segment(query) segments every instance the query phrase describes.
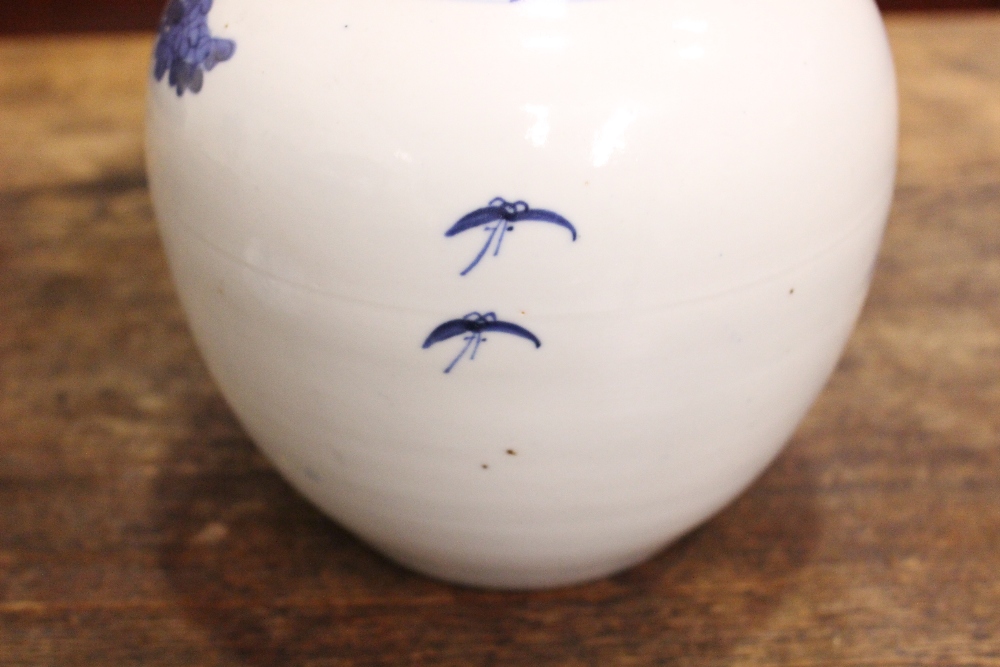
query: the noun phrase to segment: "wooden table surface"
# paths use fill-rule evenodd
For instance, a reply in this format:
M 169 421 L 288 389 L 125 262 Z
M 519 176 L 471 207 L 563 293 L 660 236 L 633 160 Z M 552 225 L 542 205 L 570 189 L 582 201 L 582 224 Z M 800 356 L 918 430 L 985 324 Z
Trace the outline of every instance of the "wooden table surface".
M 455 588 L 406 572 L 367 549 L 299 498 L 254 449 L 206 374 L 177 305 L 154 228 L 142 163 L 142 119 L 149 36 L 0 40 L 0 665 L 283 665 L 800 665 L 1000 665 L 1000 47 L 1000 16 L 891 16 L 902 94 L 902 136 L 898 194 L 869 302 L 838 371 L 783 455 L 751 489 L 718 516 L 645 565 L 599 583 L 549 592 L 508 594 Z

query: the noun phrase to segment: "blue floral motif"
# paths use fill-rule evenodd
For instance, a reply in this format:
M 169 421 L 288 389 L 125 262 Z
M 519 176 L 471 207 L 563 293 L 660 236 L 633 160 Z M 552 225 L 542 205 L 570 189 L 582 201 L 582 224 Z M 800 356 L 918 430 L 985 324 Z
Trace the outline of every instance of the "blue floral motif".
M 170 0 L 161 19 L 158 39 L 155 49 L 155 77 L 158 82 L 169 72 L 169 85 L 175 89 L 179 97 L 187 90 L 197 94 L 202 88 L 205 71 L 210 71 L 216 64 L 231 59 L 237 46 L 233 40 L 212 37 L 207 22 L 207 17 L 214 0 Z
M 480 345 L 488 340 L 482 335 L 487 332 L 499 332 L 523 338 L 533 343 L 537 349 L 541 346 L 541 342 L 533 333 L 517 324 L 498 320 L 495 312 L 488 312 L 484 314 L 474 312 L 466 315 L 462 318 L 446 321 L 434 329 L 425 340 L 422 347 L 427 349 L 436 344 L 458 336 L 464 336 L 465 343 L 460 352 L 448 366 L 444 369 L 444 373 L 450 373 L 455 366 L 466 354 L 470 353 L 469 359 L 474 360 Z

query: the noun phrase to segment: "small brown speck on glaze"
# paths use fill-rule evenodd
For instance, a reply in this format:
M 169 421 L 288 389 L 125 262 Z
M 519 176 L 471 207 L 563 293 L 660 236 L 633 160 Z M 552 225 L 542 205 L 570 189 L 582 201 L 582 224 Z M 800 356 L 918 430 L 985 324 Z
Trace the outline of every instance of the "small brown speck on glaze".
M 517 452 L 516 451 L 512 449 L 508 449 L 507 451 L 506 449 L 506 453 L 511 456 L 516 456 Z

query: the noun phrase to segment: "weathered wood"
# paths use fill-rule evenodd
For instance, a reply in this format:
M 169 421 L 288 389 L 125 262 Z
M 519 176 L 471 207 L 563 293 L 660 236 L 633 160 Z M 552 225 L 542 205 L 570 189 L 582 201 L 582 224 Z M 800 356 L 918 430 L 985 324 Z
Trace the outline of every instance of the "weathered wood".
M 725 511 L 651 562 L 605 582 L 544 593 L 500 594 L 455 588 L 408 573 L 372 553 L 301 500 L 256 452 L 217 393 L 195 352 L 174 295 L 152 221 L 143 174 L 141 128 L 149 38 L 0 40 L 0 665 L 456 665 L 1000 665 L 1000 176 L 1000 19 L 987 18 L 892 17 L 889 28 L 899 63 L 903 119 L 898 197 L 869 304 L 835 377 L 783 455 L 753 487 Z

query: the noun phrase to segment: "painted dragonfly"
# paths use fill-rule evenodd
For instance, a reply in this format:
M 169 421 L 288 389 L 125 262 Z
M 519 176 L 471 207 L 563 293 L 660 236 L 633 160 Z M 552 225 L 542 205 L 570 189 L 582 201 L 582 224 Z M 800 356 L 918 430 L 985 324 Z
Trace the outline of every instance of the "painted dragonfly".
M 472 312 L 459 319 L 449 320 L 436 327 L 428 336 L 422 345 L 423 349 L 427 349 L 437 343 L 445 341 L 458 336 L 464 336 L 465 344 L 460 352 L 444 370 L 444 373 L 450 373 L 457 363 L 468 354 L 470 360 L 474 360 L 480 345 L 486 341 L 484 334 L 488 332 L 503 333 L 523 338 L 533 343 L 537 349 L 541 346 L 540 340 L 530 331 L 516 324 L 499 320 L 494 312 L 488 312 L 484 314 Z
M 461 218 L 445 233 L 445 237 L 451 237 L 471 229 L 482 227 L 489 235 L 484 245 L 471 263 L 459 274 L 465 276 L 478 265 L 492 246 L 494 257 L 499 254 L 505 235 L 513 231 L 518 223 L 532 221 L 552 224 L 565 228 L 571 233 L 573 242 L 577 237 L 577 232 L 574 226 L 564 217 L 554 212 L 542 209 L 533 209 L 524 201 L 509 202 L 502 198 L 498 197 L 492 200 L 489 205 L 471 212 Z

